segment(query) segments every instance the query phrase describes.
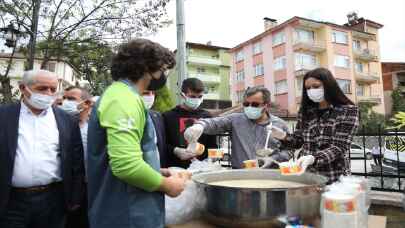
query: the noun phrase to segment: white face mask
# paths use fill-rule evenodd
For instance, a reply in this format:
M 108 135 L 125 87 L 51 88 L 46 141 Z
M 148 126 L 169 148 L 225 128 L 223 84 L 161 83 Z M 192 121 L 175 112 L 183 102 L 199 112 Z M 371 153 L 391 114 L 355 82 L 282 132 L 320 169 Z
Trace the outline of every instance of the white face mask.
M 27 103 L 33 107 L 40 110 L 44 110 L 47 109 L 52 106 L 56 99 L 56 96 L 46 95 L 38 93 L 32 92 L 26 85 L 27 92 L 28 90 L 31 95 L 32 96 L 26 98 Z
M 308 96 L 313 102 L 318 103 L 324 100 L 324 89 L 325 88 L 321 87 L 316 89 L 311 89 L 307 90 L 307 94 Z
M 255 120 L 260 118 L 262 114 L 263 108 L 264 107 L 255 107 L 247 106 L 249 107 L 244 107 L 244 112 L 247 117 L 252 120 Z
M 182 92 L 183 98 L 183 104 L 188 107 L 194 110 L 198 108 L 201 104 L 203 102 L 203 98 L 192 98 L 188 97 L 183 93 Z
M 155 95 L 143 95 L 143 100 L 147 109 L 149 109 L 153 106 L 155 98 Z
M 59 107 L 63 110 L 70 114 L 76 114 L 80 113 L 79 109 L 78 108 L 79 103 L 77 101 L 69 100 L 64 100 L 61 106 Z

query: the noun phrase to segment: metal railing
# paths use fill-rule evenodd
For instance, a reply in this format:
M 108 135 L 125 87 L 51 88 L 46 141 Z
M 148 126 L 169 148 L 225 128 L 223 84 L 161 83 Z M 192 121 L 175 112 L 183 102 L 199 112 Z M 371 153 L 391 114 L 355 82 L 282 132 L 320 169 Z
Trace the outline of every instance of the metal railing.
M 393 192 L 403 192 L 405 185 L 405 132 L 401 132 L 394 130 L 379 129 L 377 133 L 369 133 L 365 132 L 364 127 L 360 127 L 359 131 L 354 137 L 354 143 L 361 145 L 363 156 L 359 157 L 351 150 L 349 157 L 351 161 L 351 169 L 357 168 L 357 171 L 352 171 L 352 175 L 361 176 L 368 178 L 373 190 Z M 227 148 L 227 152 L 221 162 L 222 166 L 227 167 L 232 167 L 231 160 L 232 153 L 231 144 L 232 137 L 231 133 L 217 134 L 217 143 L 223 148 Z M 373 155 L 371 148 L 376 146 L 378 149 L 378 153 Z M 378 157 L 373 160 L 370 156 Z M 363 167 L 354 167 L 357 166 L 361 165 Z M 388 152 L 390 156 L 388 159 Z
M 396 130 L 378 129 L 377 133 L 367 133 L 362 126 L 354 138 L 355 141 L 360 141 L 363 149 L 363 157 L 360 159 L 363 164 L 363 172 L 352 172 L 352 175 L 363 176 L 369 179 L 373 190 L 396 192 L 403 192 L 405 183 L 405 156 L 400 156 L 400 155 L 405 155 L 405 132 L 399 132 Z M 376 147 L 378 151 L 371 152 L 374 159 L 374 161 L 369 160 L 369 149 L 371 146 Z M 354 160 L 359 160 L 358 158 L 354 158 L 352 152 L 349 155 L 353 167 Z

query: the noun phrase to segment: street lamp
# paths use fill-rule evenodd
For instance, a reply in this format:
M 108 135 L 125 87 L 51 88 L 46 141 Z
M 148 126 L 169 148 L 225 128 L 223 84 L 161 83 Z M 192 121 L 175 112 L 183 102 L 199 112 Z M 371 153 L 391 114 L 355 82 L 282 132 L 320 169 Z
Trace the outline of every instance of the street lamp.
M 3 28 L 0 28 L 0 31 L 5 33 L 5 36 L 4 36 L 6 40 L 5 44 L 6 46 L 12 48 L 10 47 L 15 47 L 16 45 L 17 38 L 23 33 L 17 29 L 15 29 L 13 24 L 11 22 L 7 27 Z

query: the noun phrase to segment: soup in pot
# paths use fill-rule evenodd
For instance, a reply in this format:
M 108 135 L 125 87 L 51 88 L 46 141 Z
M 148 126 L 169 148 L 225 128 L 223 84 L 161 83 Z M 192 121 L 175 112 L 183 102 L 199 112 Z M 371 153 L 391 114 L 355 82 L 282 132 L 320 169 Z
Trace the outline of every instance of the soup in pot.
M 255 179 L 247 179 L 245 180 L 232 180 L 218 181 L 210 182 L 209 184 L 211 185 L 227 187 L 246 188 L 291 188 L 304 187 L 309 185 L 297 182 L 296 182 L 277 180 Z

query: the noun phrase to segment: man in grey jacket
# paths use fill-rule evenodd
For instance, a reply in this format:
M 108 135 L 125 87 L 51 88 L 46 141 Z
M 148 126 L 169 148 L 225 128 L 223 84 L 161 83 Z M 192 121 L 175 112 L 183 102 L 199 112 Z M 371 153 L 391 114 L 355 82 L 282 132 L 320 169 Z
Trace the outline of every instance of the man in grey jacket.
M 280 118 L 269 113 L 270 103 L 270 94 L 269 90 L 263 87 L 253 87 L 246 90 L 243 103 L 244 113 L 235 113 L 222 117 L 206 119 L 201 119 L 192 126 L 187 129 L 184 134 L 185 139 L 189 142 L 196 142 L 202 133 L 209 134 L 217 134 L 227 132 L 232 132 L 232 168 L 242 168 L 244 160 L 256 159 L 256 152 L 261 149 L 265 148 L 267 131 L 273 126 L 282 129 L 286 132 L 288 132 L 287 124 Z M 289 160 L 290 156 L 288 151 L 281 149 L 281 143 L 276 139 L 270 136 L 268 146 L 274 152 L 268 157 L 262 157 L 258 159 L 259 163 L 263 163 L 262 168 L 268 168 L 273 164 L 273 159 L 280 162 Z

